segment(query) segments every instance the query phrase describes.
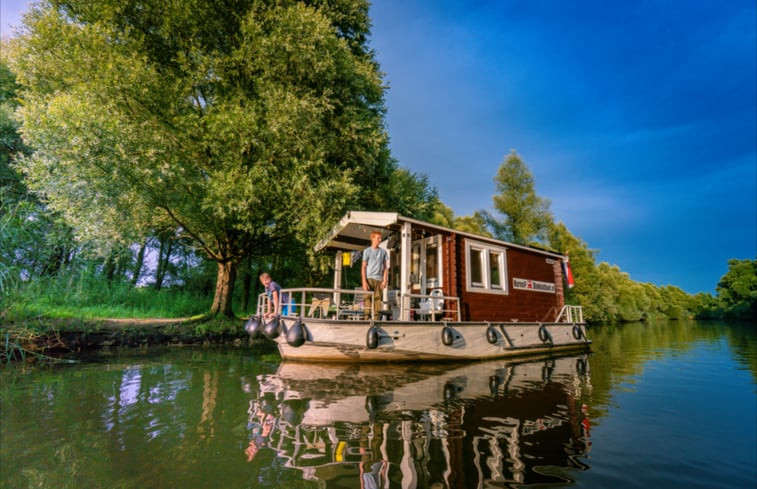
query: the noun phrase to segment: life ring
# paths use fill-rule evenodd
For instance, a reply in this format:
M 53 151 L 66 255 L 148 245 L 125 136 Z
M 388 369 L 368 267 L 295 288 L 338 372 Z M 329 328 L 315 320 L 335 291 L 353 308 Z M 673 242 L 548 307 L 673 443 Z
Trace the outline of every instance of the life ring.
M 451 346 L 454 340 L 451 328 L 450 327 L 445 325 L 442 330 L 442 341 L 445 346 Z
M 370 349 L 374 349 L 378 347 L 379 339 L 378 328 L 372 325 L 368 330 L 366 334 L 366 346 Z
M 288 329 L 286 333 L 286 340 L 289 345 L 295 347 L 299 347 L 306 342 L 306 329 L 304 324 L 298 319 L 293 326 Z
M 486 333 L 487 341 L 491 344 L 496 344 L 498 340 L 496 330 L 494 326 L 489 326 L 486 331 Z
M 552 337 L 550 333 L 544 325 L 541 325 L 539 329 L 539 336 L 540 340 L 544 343 L 548 343 L 547 342 L 551 343 L 553 342 Z
M 577 340 L 578 340 L 582 339 L 583 335 L 583 331 L 581 329 L 578 325 L 574 325 L 572 331 L 573 337 Z

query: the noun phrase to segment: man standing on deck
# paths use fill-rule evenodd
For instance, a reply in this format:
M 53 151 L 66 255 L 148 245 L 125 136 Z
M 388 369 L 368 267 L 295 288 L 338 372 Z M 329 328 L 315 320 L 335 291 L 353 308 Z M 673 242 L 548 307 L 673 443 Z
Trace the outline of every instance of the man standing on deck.
M 372 295 L 366 297 L 366 302 L 372 305 L 373 314 L 372 319 L 379 319 L 379 312 L 381 308 L 382 294 L 382 290 L 387 287 L 388 267 L 388 261 L 389 259 L 387 251 L 379 247 L 382 237 L 380 231 L 374 231 L 370 233 L 371 246 L 364 250 L 362 256 L 362 286 L 365 291 L 373 291 Z

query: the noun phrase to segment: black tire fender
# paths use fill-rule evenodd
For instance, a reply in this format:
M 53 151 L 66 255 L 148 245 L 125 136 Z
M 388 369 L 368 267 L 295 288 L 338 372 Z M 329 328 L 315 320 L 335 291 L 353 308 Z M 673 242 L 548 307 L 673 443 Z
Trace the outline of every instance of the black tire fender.
M 279 316 L 275 316 L 274 318 L 265 325 L 263 329 L 263 333 L 267 338 L 272 340 L 278 337 L 281 333 L 281 321 Z
M 451 346 L 454 340 L 452 331 L 450 327 L 448 326 L 444 326 L 441 333 L 442 335 L 442 341 L 445 346 Z
M 298 319 L 286 332 L 286 340 L 289 345 L 295 347 L 300 347 L 305 343 L 306 339 L 306 329 L 304 324 Z
M 368 330 L 366 334 L 366 344 L 367 348 L 372 349 L 377 348 L 379 341 L 379 335 L 378 328 L 372 325 Z
M 493 326 L 489 326 L 486 331 L 486 333 L 487 341 L 491 344 L 496 344 L 498 340 L 497 335 L 496 328 Z
M 584 335 L 582 330 L 579 325 L 574 325 L 572 331 L 573 337 L 577 340 L 578 340 L 582 339 Z
M 540 340 L 544 343 L 552 343 L 552 337 L 546 326 L 542 325 L 541 325 L 539 329 L 539 336 Z

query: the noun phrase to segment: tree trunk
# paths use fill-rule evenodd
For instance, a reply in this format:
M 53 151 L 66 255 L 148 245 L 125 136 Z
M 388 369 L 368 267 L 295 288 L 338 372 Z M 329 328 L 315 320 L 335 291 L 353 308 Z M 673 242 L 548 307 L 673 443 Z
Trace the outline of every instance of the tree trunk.
M 154 286 L 155 290 L 160 290 L 162 286 L 162 281 L 163 275 L 161 269 L 163 265 L 162 257 L 164 253 L 165 244 L 165 240 L 159 240 L 160 244 L 158 251 L 157 263 L 156 270 L 155 278 L 155 282 Z
M 132 283 L 135 287 L 139 279 L 140 274 L 144 261 L 145 252 L 147 240 L 144 240 L 141 245 L 137 257 L 132 279 Z
M 156 277 L 155 290 L 161 290 L 163 281 L 166 274 L 172 251 L 173 239 L 169 237 L 164 240 L 161 240 L 161 245 L 159 250 Z
M 213 304 L 210 313 L 212 315 L 222 314 L 229 317 L 234 317 L 232 309 L 232 300 L 237 272 L 237 263 L 228 261 L 230 262 L 219 262 L 215 294 Z
M 242 302 L 241 311 L 248 311 L 250 293 L 251 291 L 251 285 L 254 275 L 253 270 L 252 259 L 248 256 L 242 279 L 243 290 L 242 293 Z
M 114 277 L 115 273 L 116 266 L 112 251 L 106 259 L 103 266 L 103 273 L 108 281 L 112 281 Z
M 49 276 L 55 275 L 61 268 L 63 264 L 66 251 L 63 246 L 55 247 L 55 250 L 50 257 L 49 257 L 42 273 Z

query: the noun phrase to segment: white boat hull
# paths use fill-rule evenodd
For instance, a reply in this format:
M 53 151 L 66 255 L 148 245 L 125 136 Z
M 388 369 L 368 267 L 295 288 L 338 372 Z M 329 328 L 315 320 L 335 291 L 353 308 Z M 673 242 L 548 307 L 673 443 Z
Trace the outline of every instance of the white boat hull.
M 297 321 L 292 318 L 282 318 L 283 327 L 279 336 L 275 338 L 282 358 L 290 360 L 336 362 L 384 362 L 462 360 L 479 360 L 558 352 L 587 350 L 591 343 L 587 338 L 585 324 L 573 323 L 507 323 L 461 322 L 341 321 L 327 319 L 307 318 L 303 319 L 305 342 L 299 346 L 290 345 L 287 341 L 287 330 Z M 369 339 L 369 329 L 376 327 L 375 348 Z M 446 334 L 446 345 L 444 327 L 450 328 Z

